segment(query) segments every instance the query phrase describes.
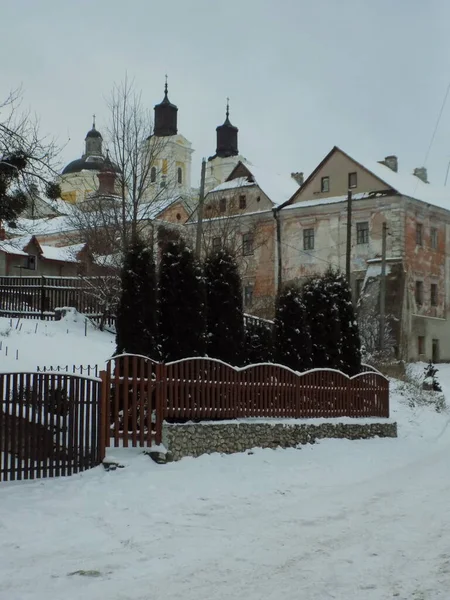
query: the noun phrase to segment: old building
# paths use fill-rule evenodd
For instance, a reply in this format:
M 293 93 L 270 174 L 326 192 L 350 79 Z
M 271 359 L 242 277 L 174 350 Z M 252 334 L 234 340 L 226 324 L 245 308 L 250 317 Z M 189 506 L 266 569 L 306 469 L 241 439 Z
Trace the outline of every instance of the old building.
M 347 191 L 352 190 L 351 262 L 352 282 L 355 299 L 362 293 L 361 306 L 375 294 L 377 301 L 373 305 L 373 318 L 378 319 L 379 280 L 381 269 L 382 236 L 383 222 L 387 227 L 387 315 L 393 334 L 393 345 L 399 356 L 413 360 L 419 359 L 450 360 L 450 324 L 449 319 L 450 283 L 448 262 L 450 214 L 450 189 L 435 187 L 428 183 L 425 168 L 416 169 L 412 175 L 399 172 L 397 156 L 388 156 L 382 161 L 359 161 L 335 146 L 298 190 L 279 210 L 280 227 L 279 246 L 282 259 L 281 281 L 302 279 L 312 273 L 324 271 L 329 265 L 345 270 L 347 231 Z

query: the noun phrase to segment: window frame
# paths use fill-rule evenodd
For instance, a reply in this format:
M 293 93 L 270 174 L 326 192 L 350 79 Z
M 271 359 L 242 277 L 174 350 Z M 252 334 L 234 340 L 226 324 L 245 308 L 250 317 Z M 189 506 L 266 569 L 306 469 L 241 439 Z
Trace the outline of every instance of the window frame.
M 435 307 L 439 306 L 438 305 L 438 284 L 434 282 L 430 284 L 430 306 Z
M 153 166 L 152 168 L 151 166 L 150 177 L 150 182 L 152 183 L 156 183 L 157 174 L 157 170 L 155 166 Z
M 303 249 L 306 250 L 314 250 L 315 244 L 315 229 L 313 228 L 304 228 L 303 231 Z M 312 243 L 311 245 L 311 241 L 312 239 Z
M 361 221 L 356 223 L 356 245 L 364 245 L 369 243 L 369 234 L 370 232 L 369 221 Z
M 244 194 L 240 195 L 239 196 L 239 209 L 241 210 L 245 210 L 247 207 L 246 195 Z
M 180 185 L 182 185 L 183 181 L 183 171 L 181 167 L 178 167 L 177 170 L 177 183 Z
M 227 201 L 226 197 L 222 197 L 219 201 L 219 212 L 222 213 L 226 212 L 227 206 Z
M 427 354 L 426 353 L 425 344 L 425 336 L 418 336 L 417 339 L 417 346 L 418 354 L 419 356 Z
M 244 286 L 243 293 L 243 299 L 244 307 L 246 308 L 250 308 L 253 304 L 253 300 L 254 286 L 252 283 L 248 283 Z
M 424 288 L 422 280 L 416 280 L 415 283 L 415 300 L 416 306 L 420 307 L 423 306 L 424 302 L 423 288 Z
M 330 177 L 328 176 L 324 176 L 322 177 L 321 178 L 321 193 L 328 193 L 330 190 Z
M 438 247 L 438 228 L 436 227 L 430 227 L 430 246 L 431 248 L 436 250 Z
M 423 246 L 423 236 L 424 230 L 423 223 L 416 222 L 416 246 L 424 247 Z
M 349 172 L 348 175 L 348 189 L 353 189 L 357 188 L 358 181 L 357 180 L 357 172 L 355 171 L 353 172 Z M 351 183 L 352 179 L 353 176 L 354 178 L 354 184 Z
M 242 235 L 242 255 L 245 256 L 250 256 L 254 254 L 254 236 L 252 232 L 247 232 Z

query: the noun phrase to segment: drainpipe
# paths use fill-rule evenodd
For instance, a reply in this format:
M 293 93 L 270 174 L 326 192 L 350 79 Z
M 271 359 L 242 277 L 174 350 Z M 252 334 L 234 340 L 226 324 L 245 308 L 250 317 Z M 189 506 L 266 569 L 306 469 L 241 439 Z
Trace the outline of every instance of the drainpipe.
M 276 226 L 276 233 L 277 255 L 277 291 L 281 291 L 282 281 L 282 256 L 281 233 L 281 228 L 279 211 L 281 207 L 274 207 L 273 210 L 273 215 L 275 220 Z

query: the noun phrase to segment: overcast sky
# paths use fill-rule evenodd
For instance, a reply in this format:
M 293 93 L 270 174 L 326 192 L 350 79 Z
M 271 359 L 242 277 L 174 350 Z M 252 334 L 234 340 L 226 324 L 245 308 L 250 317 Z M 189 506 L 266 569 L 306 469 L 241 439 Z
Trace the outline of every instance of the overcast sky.
M 56 136 L 64 147 L 62 163 L 81 156 L 84 137 L 91 125 L 92 113 L 97 113 L 97 128 L 101 131 L 108 119 L 105 99 L 114 83 L 122 80 L 126 70 L 134 79 L 149 107 L 162 100 L 165 72 L 169 77 L 169 99 L 179 107 L 179 131 L 191 141 L 194 149 L 192 183 L 198 184 L 201 158 L 215 153 L 215 127 L 224 120 L 225 97 L 231 97 L 231 122 L 239 127 L 239 151 L 253 163 L 276 172 L 311 171 L 335 144 L 359 158 L 382 159 L 385 155 L 398 154 L 400 170 L 410 171 L 423 163 L 450 78 L 450 2 L 446 0 L 250 0 L 120 0 L 2 0 L 0 18 L 2 54 L 1 98 L 12 88 L 23 85 L 26 104 L 40 116 L 42 130 Z M 450 155 L 450 97 L 426 165 L 432 182 L 443 184 Z

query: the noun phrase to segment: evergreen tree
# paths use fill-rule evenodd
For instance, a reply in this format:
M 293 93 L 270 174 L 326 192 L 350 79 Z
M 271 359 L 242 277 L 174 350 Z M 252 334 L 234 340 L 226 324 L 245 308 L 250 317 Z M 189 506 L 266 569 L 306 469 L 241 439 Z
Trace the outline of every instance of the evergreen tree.
M 157 359 L 158 355 L 157 348 L 156 323 L 156 284 L 155 267 L 151 251 L 138 239 L 128 249 L 125 254 L 121 275 L 121 294 L 117 311 L 116 332 L 117 353 L 125 352 L 142 355 Z
M 205 263 L 205 277 L 207 300 L 207 352 L 208 356 L 222 360 L 234 366 L 240 365 L 243 357 L 244 331 L 242 300 L 242 289 L 241 280 L 236 262 L 232 255 L 224 249 L 209 256 Z
M 330 359 L 329 353 L 330 345 L 338 343 L 335 336 L 330 340 L 329 336 L 332 329 L 330 322 L 330 306 L 326 291 L 323 277 L 315 276 L 307 280 L 303 287 L 302 294 L 302 298 L 306 314 L 306 321 L 309 327 L 311 336 L 311 356 L 312 368 L 321 368 L 334 367 L 334 363 Z
M 327 288 L 335 306 L 337 306 L 339 320 L 340 340 L 340 364 L 339 368 L 345 373 L 351 376 L 355 375 L 361 371 L 361 345 L 358 327 L 353 305 L 351 291 L 346 278 L 341 272 L 330 270 L 325 275 L 327 283 Z
M 159 337 L 163 361 L 170 361 L 197 356 L 202 356 L 205 352 L 205 294 L 203 278 L 200 266 L 196 260 L 192 251 L 182 240 L 170 241 L 166 244 L 162 254 L 159 272 L 158 316 L 159 320 Z
M 304 371 L 313 366 L 312 359 L 312 346 L 310 329 L 307 320 L 307 314 L 300 287 L 293 282 L 285 286 L 279 294 L 276 300 L 274 327 L 274 345 L 275 361 L 297 371 Z
M 272 362 L 273 358 L 273 337 L 271 329 L 263 323 L 248 321 L 245 327 L 244 364 L 251 364 Z

